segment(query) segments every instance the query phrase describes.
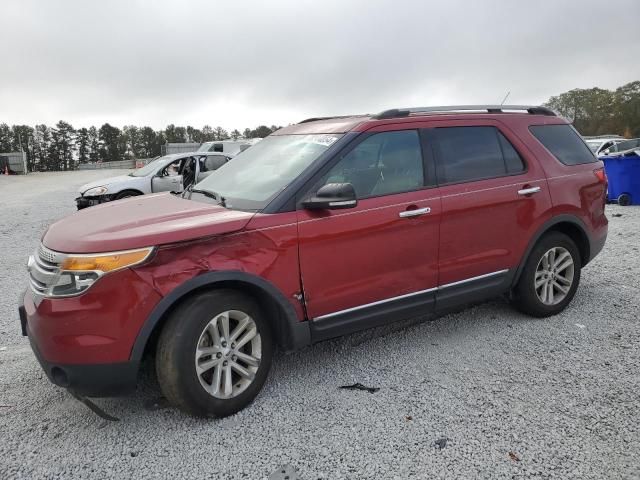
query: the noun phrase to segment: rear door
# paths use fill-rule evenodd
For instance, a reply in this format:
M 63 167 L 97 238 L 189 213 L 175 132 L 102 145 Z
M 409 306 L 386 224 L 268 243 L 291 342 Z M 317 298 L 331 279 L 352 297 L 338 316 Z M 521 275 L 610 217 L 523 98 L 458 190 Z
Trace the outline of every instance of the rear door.
M 311 319 L 314 340 L 329 338 L 390 321 L 396 318 L 427 310 L 433 306 L 437 281 L 438 233 L 440 218 L 440 201 L 433 176 L 429 177 L 423 161 L 421 139 L 418 129 L 365 133 L 361 142 L 327 166 L 304 196 L 312 195 L 323 184 L 344 182 L 353 184 L 358 198 L 358 205 L 352 209 L 315 211 L 298 209 L 298 221 L 300 265 L 307 315 Z
M 437 308 L 446 308 L 463 300 L 474 301 L 501 290 L 509 283 L 532 236 L 550 215 L 551 201 L 544 172 L 522 141 L 504 125 L 495 120 L 478 120 L 471 122 L 440 122 L 437 127 L 425 132 L 434 149 L 436 171 L 442 202 L 442 219 L 440 231 L 439 288 L 437 298 Z

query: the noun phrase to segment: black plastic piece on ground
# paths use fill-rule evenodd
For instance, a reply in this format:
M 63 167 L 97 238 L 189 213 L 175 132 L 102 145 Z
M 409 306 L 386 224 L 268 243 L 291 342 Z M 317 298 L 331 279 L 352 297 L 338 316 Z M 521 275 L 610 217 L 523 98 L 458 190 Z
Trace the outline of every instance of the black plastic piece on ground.
M 446 447 L 448 440 L 446 437 L 441 437 L 443 438 L 440 438 L 434 442 L 435 447 L 436 447 L 441 450 Z
M 352 385 L 342 386 L 338 387 L 341 389 L 354 390 L 360 390 L 367 391 L 370 393 L 374 393 L 380 390 L 380 388 L 376 387 L 369 387 L 365 386 L 360 383 L 356 383 Z
M 99 407 L 93 402 L 87 398 L 77 393 L 70 389 L 68 389 L 69 393 L 75 398 L 79 401 L 84 404 L 92 411 L 102 418 L 109 421 L 119 421 L 119 418 L 114 417 L 107 413 Z

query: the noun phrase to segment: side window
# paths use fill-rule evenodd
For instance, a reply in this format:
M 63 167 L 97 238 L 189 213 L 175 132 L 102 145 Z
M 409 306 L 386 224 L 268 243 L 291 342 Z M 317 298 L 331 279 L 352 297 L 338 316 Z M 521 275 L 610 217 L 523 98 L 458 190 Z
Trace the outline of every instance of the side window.
M 598 160 L 571 126 L 566 124 L 557 124 L 555 125 L 536 125 L 528 127 L 531 132 L 543 145 L 554 156 L 562 163 L 566 165 L 573 165 L 596 162 Z
M 524 164 L 520 156 L 506 137 L 500 132 L 496 130 L 500 143 L 505 163 L 506 171 L 507 174 L 513 174 L 521 172 L 525 170 Z
M 179 172 L 180 160 L 176 160 L 167 166 L 162 173 L 162 176 L 175 176 L 179 174 Z
M 351 183 L 354 187 L 358 199 L 404 192 L 414 190 L 424 186 L 424 178 L 422 156 L 419 136 L 417 130 L 405 130 L 373 134 L 365 139 L 339 161 L 323 178 L 321 184 L 334 183 Z
M 456 183 L 492 178 L 514 174 L 524 171 L 525 167 L 520 156 L 511 144 L 497 128 L 490 126 L 474 126 L 472 127 L 443 127 L 434 129 L 437 165 L 437 175 L 439 184 Z

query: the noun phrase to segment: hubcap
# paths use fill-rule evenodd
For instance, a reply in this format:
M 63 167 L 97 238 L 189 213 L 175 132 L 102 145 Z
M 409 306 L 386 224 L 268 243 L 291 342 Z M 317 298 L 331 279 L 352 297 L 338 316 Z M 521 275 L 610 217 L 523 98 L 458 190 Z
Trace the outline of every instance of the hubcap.
M 201 385 L 213 397 L 221 399 L 228 399 L 236 396 L 243 392 L 252 382 L 259 367 L 261 359 L 261 340 L 255 321 L 243 311 L 231 310 L 220 313 L 207 324 L 201 334 L 196 348 L 195 357 L 196 372 Z
M 542 257 L 537 266 L 534 281 L 534 288 L 539 299 L 543 304 L 550 305 L 555 305 L 563 301 L 571 289 L 574 277 L 574 264 L 573 259 L 569 251 L 562 247 L 554 247 L 547 251 Z

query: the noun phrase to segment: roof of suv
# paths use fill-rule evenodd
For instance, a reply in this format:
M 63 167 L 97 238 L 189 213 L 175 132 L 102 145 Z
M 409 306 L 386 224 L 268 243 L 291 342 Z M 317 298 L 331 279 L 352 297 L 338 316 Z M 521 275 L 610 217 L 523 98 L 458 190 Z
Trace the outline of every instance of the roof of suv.
M 461 106 L 444 106 L 409 108 L 387 110 L 374 115 L 371 114 L 344 116 L 309 118 L 296 124 L 284 127 L 271 135 L 308 134 L 321 134 L 344 133 L 355 130 L 362 130 L 361 126 L 375 122 L 395 123 L 400 120 L 416 119 L 427 116 L 441 115 L 454 116 L 458 119 L 472 118 L 480 114 L 484 116 L 505 115 L 538 116 L 559 118 L 554 111 L 542 106 L 494 105 L 465 105 Z

